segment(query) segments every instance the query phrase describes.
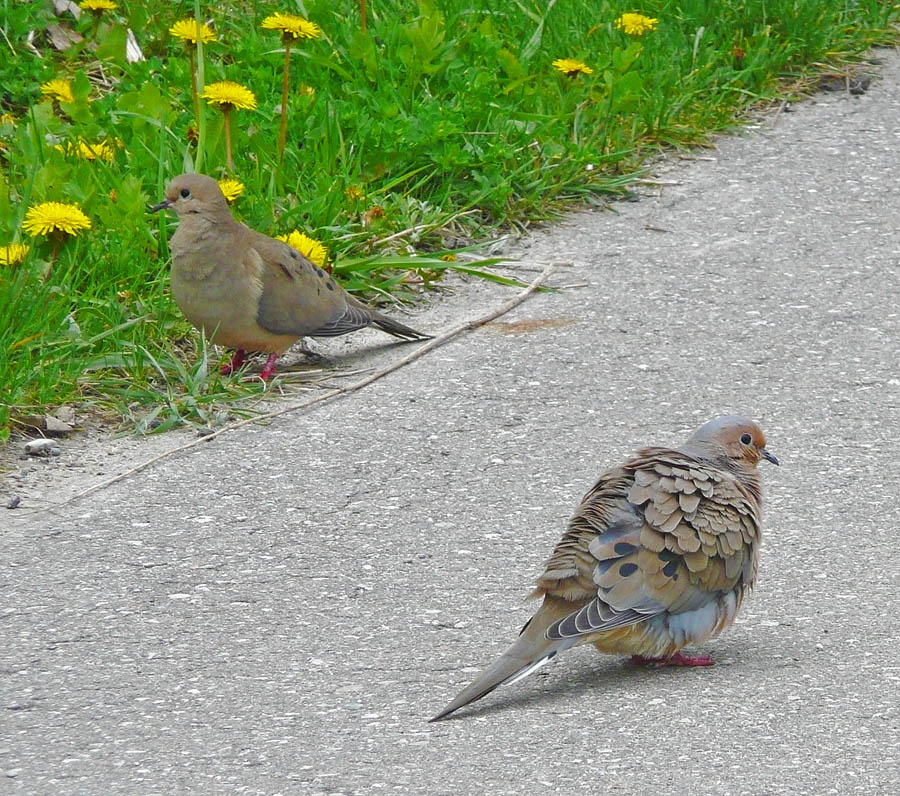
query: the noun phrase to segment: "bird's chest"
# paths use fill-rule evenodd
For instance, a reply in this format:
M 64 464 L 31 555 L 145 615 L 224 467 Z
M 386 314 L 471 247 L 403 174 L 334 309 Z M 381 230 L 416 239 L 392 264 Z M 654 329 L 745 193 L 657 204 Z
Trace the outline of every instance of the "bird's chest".
M 172 277 L 182 282 L 203 281 L 208 280 L 221 265 L 228 254 L 227 249 L 223 246 L 214 226 L 182 223 L 171 238 L 170 245 L 172 256 Z
M 248 269 L 240 257 L 219 241 L 194 237 L 177 240 L 177 233 L 172 239 L 172 261 L 171 284 L 172 297 L 190 322 L 204 331 L 218 342 L 242 334 L 244 329 L 254 326 L 254 318 L 261 290 L 261 284 L 255 269 Z

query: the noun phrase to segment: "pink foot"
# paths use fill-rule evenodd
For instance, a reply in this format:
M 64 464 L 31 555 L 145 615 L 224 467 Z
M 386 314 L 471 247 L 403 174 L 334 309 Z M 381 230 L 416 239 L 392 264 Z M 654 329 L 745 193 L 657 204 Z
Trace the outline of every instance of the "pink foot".
M 245 355 L 245 351 L 242 349 L 237 349 L 234 354 L 229 364 L 223 365 L 220 371 L 222 375 L 229 375 L 240 368 L 244 361 Z
M 711 656 L 703 654 L 699 655 L 687 655 L 679 651 L 670 657 L 666 658 L 662 658 L 646 657 L 638 655 L 632 655 L 631 660 L 632 664 L 638 665 L 676 666 L 693 667 L 702 667 L 715 665 L 715 661 Z
M 275 363 L 278 357 L 278 354 L 271 354 L 268 358 L 260 374 L 261 379 L 264 381 L 268 381 L 275 373 Z

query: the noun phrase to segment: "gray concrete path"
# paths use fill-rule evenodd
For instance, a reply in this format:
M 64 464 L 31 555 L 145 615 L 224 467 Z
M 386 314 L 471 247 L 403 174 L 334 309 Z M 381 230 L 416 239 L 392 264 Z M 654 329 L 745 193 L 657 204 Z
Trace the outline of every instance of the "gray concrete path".
M 860 99 L 830 94 L 781 115 L 775 125 L 726 139 L 704 159 L 661 174 L 674 184 L 614 212 L 577 214 L 528 242 L 528 261 L 572 260 L 556 281 L 587 286 L 533 299 L 512 314 L 346 400 L 223 437 L 67 508 L 60 516 L 4 513 L 0 663 L 0 791 L 28 793 L 429 794 L 895 794 L 900 792 L 900 563 L 897 552 L 900 523 L 900 283 L 900 58 L 888 52 L 882 78 Z M 524 596 L 577 502 L 602 469 L 645 443 L 675 444 L 703 421 L 730 411 L 760 420 L 783 467 L 765 469 L 768 515 L 759 584 L 732 631 L 705 647 L 720 663 L 710 670 L 643 671 L 583 647 L 441 724 L 424 722 L 505 647 L 530 613 Z M 426 311 L 415 324 L 432 328 Z

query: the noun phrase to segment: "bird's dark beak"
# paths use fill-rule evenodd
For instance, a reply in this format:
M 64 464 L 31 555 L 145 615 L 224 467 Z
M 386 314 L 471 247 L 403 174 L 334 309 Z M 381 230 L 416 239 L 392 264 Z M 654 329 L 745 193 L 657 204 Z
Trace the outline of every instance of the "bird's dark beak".
M 777 466 L 779 462 L 775 456 L 764 448 L 760 448 L 760 453 L 765 459 Z
M 171 206 L 172 202 L 171 200 L 166 199 L 161 202 L 157 204 L 150 208 L 150 212 L 154 213 L 167 208 Z

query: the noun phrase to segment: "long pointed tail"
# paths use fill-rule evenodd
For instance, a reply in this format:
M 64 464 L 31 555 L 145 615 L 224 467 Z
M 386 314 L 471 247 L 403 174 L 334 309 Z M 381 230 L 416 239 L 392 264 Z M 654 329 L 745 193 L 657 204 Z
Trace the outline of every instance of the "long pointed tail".
M 432 339 L 432 336 L 417 331 L 386 316 L 378 312 L 372 311 L 373 319 L 372 324 L 383 331 L 393 336 L 410 341 Z
M 360 301 L 354 297 L 347 295 L 346 299 L 351 311 L 356 310 L 355 314 L 362 322 L 356 328 L 361 328 L 365 323 L 364 318 L 368 318 L 373 326 L 391 335 L 408 341 L 432 339 L 432 336 L 420 332 L 397 321 L 383 314 L 371 306 Z M 345 328 L 341 333 L 350 330 Z
M 408 341 L 432 339 L 432 336 L 422 333 L 383 314 L 373 307 L 348 294 L 344 296 L 351 313 L 362 322 L 352 328 L 360 328 L 366 324 L 364 319 L 368 318 L 371 325 L 391 335 Z M 340 333 L 351 330 L 345 327 Z
M 513 683 L 531 674 L 561 652 L 582 640 L 576 637 L 550 641 L 545 636 L 546 627 L 578 607 L 555 605 L 561 602 L 547 597 L 543 606 L 525 626 L 516 642 L 496 661 L 479 675 L 473 682 L 460 692 L 450 704 L 429 721 L 433 722 L 443 719 L 460 708 L 483 697 L 501 685 Z

